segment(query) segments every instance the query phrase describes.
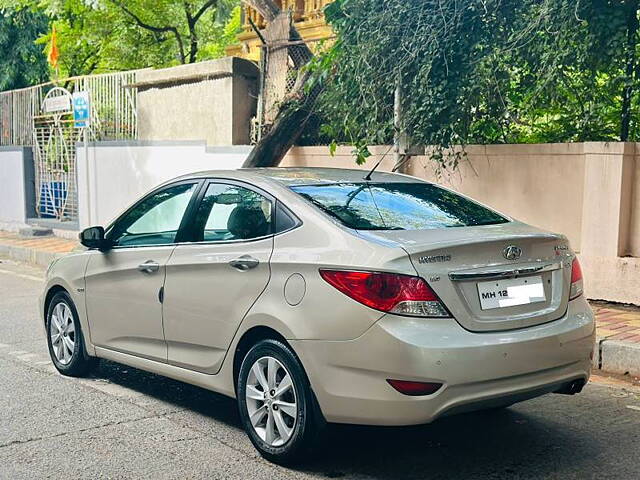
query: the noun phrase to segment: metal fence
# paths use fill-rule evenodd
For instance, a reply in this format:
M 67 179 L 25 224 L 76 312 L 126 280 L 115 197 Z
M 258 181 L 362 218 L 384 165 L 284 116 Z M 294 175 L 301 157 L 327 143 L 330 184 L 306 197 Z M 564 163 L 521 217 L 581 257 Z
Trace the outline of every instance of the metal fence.
M 42 86 L 38 86 L 17 90 L 9 91 L 0 93 L 0 145 L 31 145 L 33 141 L 33 118 L 39 110 L 42 99 Z
M 99 141 L 108 140 L 136 139 L 138 134 L 136 113 L 137 89 L 130 86 L 136 83 L 138 70 L 70 78 L 56 84 L 49 83 L 23 89 L 0 93 L 0 145 L 31 146 L 33 151 L 35 177 L 36 213 L 37 217 L 54 219 L 61 222 L 75 222 L 78 218 L 78 208 L 76 156 L 77 144 L 83 140 Z M 75 92 L 88 92 L 90 110 L 87 124 L 75 122 L 71 96 Z M 45 109 L 45 103 L 62 99 L 63 108 Z
M 72 93 L 76 91 L 88 90 L 91 100 L 91 140 L 116 140 L 137 138 L 137 123 L 136 114 L 137 92 L 136 88 L 125 88 L 125 86 L 136 83 L 138 70 L 68 78 L 56 84 L 52 82 L 18 90 L 0 92 L 0 145 L 32 146 L 34 142 L 34 120 L 43 114 L 41 110 L 42 101 L 48 92 L 57 86 L 63 86 Z
M 115 73 L 80 77 L 75 81 L 75 90 L 80 91 L 84 90 L 89 92 L 92 107 L 91 118 L 91 137 L 95 140 L 109 140 L 132 139 L 137 138 L 137 118 L 136 114 L 137 88 L 125 88 L 125 86 L 135 84 L 137 80 L 137 71 Z

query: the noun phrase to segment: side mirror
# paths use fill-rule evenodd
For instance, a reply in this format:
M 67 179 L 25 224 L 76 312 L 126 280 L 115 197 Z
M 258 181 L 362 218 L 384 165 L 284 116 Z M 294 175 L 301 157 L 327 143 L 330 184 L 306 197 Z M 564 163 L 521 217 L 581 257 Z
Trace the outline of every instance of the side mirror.
M 89 248 L 96 248 L 101 250 L 105 250 L 109 248 L 108 242 L 105 238 L 104 234 L 105 234 L 104 228 L 101 226 L 96 226 L 94 227 L 90 227 L 82 231 L 79 235 L 80 243 L 85 246 Z

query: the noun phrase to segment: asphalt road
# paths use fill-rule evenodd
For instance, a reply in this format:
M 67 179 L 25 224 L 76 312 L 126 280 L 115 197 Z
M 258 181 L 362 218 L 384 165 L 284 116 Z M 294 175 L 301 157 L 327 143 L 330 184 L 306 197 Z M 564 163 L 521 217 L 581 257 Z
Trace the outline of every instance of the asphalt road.
M 333 427 L 314 459 L 292 470 L 272 465 L 258 456 L 241 429 L 234 401 L 208 391 L 109 362 L 102 362 L 97 374 L 91 379 L 68 379 L 57 374 L 49 360 L 36 306 L 42 271 L 2 260 L 0 270 L 0 478 L 14 479 L 27 478 L 240 478 L 244 479 L 325 478 L 397 479 L 412 478 L 563 478 L 616 478 L 625 479 L 640 478 L 640 389 L 626 384 L 590 383 L 582 394 L 574 397 L 551 395 L 511 407 L 507 410 L 469 414 L 443 419 L 427 426 L 407 428 Z

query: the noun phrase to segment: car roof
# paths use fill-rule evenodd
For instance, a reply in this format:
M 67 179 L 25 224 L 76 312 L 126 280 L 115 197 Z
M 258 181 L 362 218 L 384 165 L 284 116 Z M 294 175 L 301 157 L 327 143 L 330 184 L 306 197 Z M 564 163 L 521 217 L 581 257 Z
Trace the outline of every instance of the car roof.
M 199 172 L 194 174 L 184 175 L 181 179 L 209 177 L 219 177 L 242 180 L 269 180 L 285 186 L 302 185 L 314 185 L 344 183 L 358 183 L 363 182 L 368 170 L 312 167 L 272 167 L 268 168 L 250 168 L 234 170 L 215 170 Z M 424 181 L 417 178 L 401 174 L 382 172 L 374 172 L 371 177 L 371 182 L 385 182 L 418 183 Z

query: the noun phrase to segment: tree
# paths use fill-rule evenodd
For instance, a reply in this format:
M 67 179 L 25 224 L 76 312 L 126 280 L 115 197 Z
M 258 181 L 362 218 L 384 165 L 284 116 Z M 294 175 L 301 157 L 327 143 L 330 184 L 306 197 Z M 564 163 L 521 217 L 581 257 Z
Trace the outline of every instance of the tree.
M 632 140 L 638 137 L 637 119 L 639 67 L 638 56 L 638 0 L 472 0 L 465 2 L 454 0 L 337 0 L 326 8 L 326 16 L 339 38 L 328 56 L 331 79 L 318 107 L 325 122 L 322 128 L 337 141 L 362 144 L 391 142 L 396 134 L 393 121 L 394 93 L 399 86 L 402 93 L 402 121 L 399 128 L 417 144 L 437 146 L 435 158 L 455 164 L 456 156 L 446 159 L 441 155 L 446 148 L 469 143 L 502 143 L 602 140 Z
M 316 101 L 323 87 L 323 83 L 319 80 L 322 76 L 311 77 L 312 70 L 304 68 L 314 57 L 307 45 L 301 42 L 288 48 L 291 60 L 298 70 L 299 74 L 292 92 L 281 102 L 278 113 L 272 126 L 253 149 L 243 164 L 244 167 L 262 167 L 277 166 L 304 131 L 305 126 L 310 116 L 313 112 Z M 267 23 L 274 22 L 282 12 L 278 6 L 271 0 L 244 0 L 262 15 Z M 295 26 L 291 24 L 289 37 L 292 42 L 299 42 L 301 37 Z
M 195 4 L 189 1 L 185 1 L 180 4 L 171 1 L 155 2 L 154 9 L 149 9 L 147 5 L 135 5 L 136 2 L 126 2 L 119 0 L 107 0 L 119 8 L 134 21 L 137 26 L 155 34 L 158 40 L 169 34 L 177 44 L 180 63 L 194 63 L 198 57 L 199 39 L 202 32 L 198 27 L 201 20 L 208 12 L 215 11 L 218 5 L 218 0 L 206 0 Z M 159 14 L 159 9 L 164 14 Z
M 617 140 L 626 141 L 637 136 L 638 79 L 638 18 L 639 2 L 635 0 L 582 0 L 578 2 L 566 0 L 553 0 L 532 12 L 543 14 L 540 31 L 534 43 L 514 60 L 530 66 L 533 71 L 546 73 L 544 82 L 538 82 L 538 103 L 547 107 L 557 115 L 557 121 L 546 122 L 554 136 L 571 140 Z M 531 111 L 534 105 L 524 104 Z
M 187 62 L 200 61 L 223 56 L 225 46 L 235 41 L 235 36 L 241 25 L 240 0 L 209 0 L 177 2 L 166 0 L 151 3 L 143 0 L 97 0 L 89 2 L 85 0 L 19 0 L 47 16 L 50 24 L 56 24 L 60 51 L 60 77 L 64 77 L 149 67 L 165 67 Z M 50 26 L 37 40 L 43 49 L 49 39 Z
M 46 80 L 48 73 L 46 59 L 41 48 L 34 43 L 37 38 L 47 31 L 47 21 L 45 16 L 38 12 L 25 8 L 4 8 L 0 3 L 0 49 L 3 53 L 3 59 L 0 63 L 0 91 L 26 87 Z

